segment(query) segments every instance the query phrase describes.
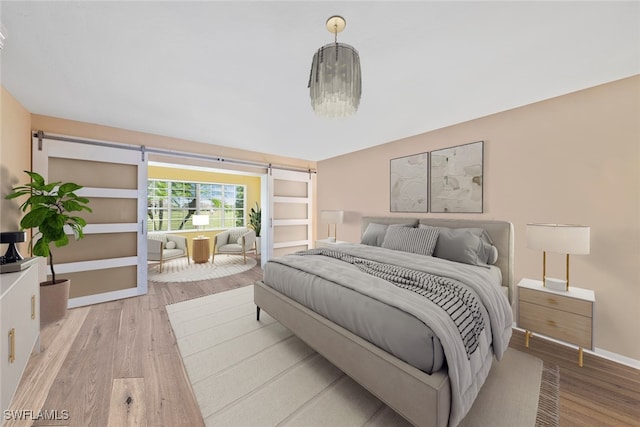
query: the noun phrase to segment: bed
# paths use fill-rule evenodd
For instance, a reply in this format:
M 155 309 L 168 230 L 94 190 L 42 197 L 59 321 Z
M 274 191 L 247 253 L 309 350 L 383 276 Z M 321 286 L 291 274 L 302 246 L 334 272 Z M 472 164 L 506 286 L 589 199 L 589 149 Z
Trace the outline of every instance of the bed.
M 466 414 L 488 374 L 494 355 L 499 358 L 506 348 L 511 332 L 511 313 L 510 304 L 513 282 L 513 227 L 509 222 L 498 221 L 379 217 L 363 217 L 362 222 L 362 242 L 367 244 L 338 245 L 330 250 L 317 250 L 315 255 L 292 255 L 271 259 L 265 267 L 264 280 L 254 285 L 254 301 L 257 305 L 258 319 L 262 308 L 327 359 L 413 424 L 420 426 L 439 426 L 456 425 Z M 477 350 L 466 348 L 466 361 L 464 352 L 466 341 L 461 345 L 447 336 L 456 334 L 442 330 L 439 319 L 432 325 L 430 315 L 414 310 L 418 296 L 411 292 L 389 294 L 382 284 L 384 276 L 378 277 L 363 273 L 344 258 L 370 258 L 373 265 L 384 260 L 401 268 L 409 266 L 418 270 L 435 268 L 458 280 L 476 282 L 476 275 L 491 284 L 465 284 L 484 304 L 486 299 L 492 300 L 488 309 L 478 307 L 478 318 L 489 326 L 477 334 Z M 498 255 L 490 265 L 469 265 L 461 252 L 446 253 L 450 236 L 469 235 L 468 230 L 474 230 L 495 249 Z M 390 236 L 395 233 L 400 236 L 433 233 L 434 228 L 438 230 L 440 245 L 432 248 L 437 256 L 410 253 L 395 250 Z M 401 327 L 402 333 L 393 333 L 401 317 L 411 317 L 414 324 L 422 325 L 422 330 L 410 325 Z M 331 290 L 322 292 L 335 300 L 316 300 L 321 288 Z M 374 323 L 361 326 L 364 314 L 374 319 Z M 428 354 L 424 361 L 416 361 L 415 354 Z M 355 282 L 362 282 L 365 288 L 356 288 Z M 361 298 L 356 304 L 349 298 Z

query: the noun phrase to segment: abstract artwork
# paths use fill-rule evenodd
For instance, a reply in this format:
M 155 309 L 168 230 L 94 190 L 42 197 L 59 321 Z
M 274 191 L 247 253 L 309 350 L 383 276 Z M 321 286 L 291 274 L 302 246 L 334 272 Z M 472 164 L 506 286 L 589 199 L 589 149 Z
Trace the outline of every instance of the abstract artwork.
M 394 159 L 390 160 L 390 212 L 428 212 L 428 152 Z
M 430 204 L 431 212 L 438 213 L 483 213 L 483 141 L 472 143 L 430 152 L 430 193 L 431 197 Z

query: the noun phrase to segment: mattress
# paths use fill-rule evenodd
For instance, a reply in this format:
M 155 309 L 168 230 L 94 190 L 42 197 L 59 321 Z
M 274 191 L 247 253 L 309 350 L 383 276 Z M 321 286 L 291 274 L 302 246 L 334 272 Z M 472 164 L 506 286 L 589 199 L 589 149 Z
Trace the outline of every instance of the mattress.
M 280 262 L 276 259 L 264 265 L 264 284 L 272 288 L 413 366 L 427 373 L 432 373 L 446 367 L 446 360 L 441 342 L 434 332 L 421 320 L 403 310 L 380 301 L 352 288 L 343 286 L 336 281 Z M 337 259 L 322 257 L 318 262 L 324 264 L 324 270 L 337 271 L 345 270 L 344 262 Z M 500 270 L 493 267 L 483 272 L 483 277 L 488 277 L 491 285 L 500 288 L 501 281 Z M 387 249 L 366 247 L 367 252 L 374 252 L 378 259 L 394 259 L 395 255 Z M 430 257 L 412 255 L 421 262 L 450 263 L 449 261 L 425 259 Z M 343 250 L 359 253 L 359 245 L 341 245 Z M 411 292 L 406 290 L 389 285 L 393 292 Z M 489 324 L 488 315 L 483 307 L 483 315 Z M 406 261 L 408 254 L 397 254 Z M 470 265 L 461 267 L 469 270 Z M 291 257 L 300 255 L 287 255 Z

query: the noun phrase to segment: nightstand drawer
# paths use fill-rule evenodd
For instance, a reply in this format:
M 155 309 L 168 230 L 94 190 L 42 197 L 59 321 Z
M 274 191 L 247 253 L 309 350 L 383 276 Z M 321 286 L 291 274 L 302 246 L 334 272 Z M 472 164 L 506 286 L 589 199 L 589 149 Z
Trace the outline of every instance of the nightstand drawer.
M 554 338 L 572 343 L 581 347 L 592 349 L 592 322 L 591 313 L 588 317 L 537 304 L 526 302 L 520 297 L 518 315 L 518 325 L 522 328 Z M 521 292 L 527 289 L 520 289 Z
M 592 302 L 539 291 L 525 288 L 519 288 L 519 300 L 522 306 L 523 301 L 539 305 L 550 308 L 580 315 L 580 316 L 591 317 L 593 316 L 593 306 Z

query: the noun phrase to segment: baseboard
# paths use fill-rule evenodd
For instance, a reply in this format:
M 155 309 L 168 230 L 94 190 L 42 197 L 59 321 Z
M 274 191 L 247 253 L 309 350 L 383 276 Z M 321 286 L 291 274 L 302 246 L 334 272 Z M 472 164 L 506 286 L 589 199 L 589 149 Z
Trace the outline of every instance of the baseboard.
M 640 360 L 634 359 L 601 349 L 596 347 L 594 352 L 589 352 L 603 358 L 629 366 L 636 369 L 640 370 Z
M 85 296 L 72 298 L 69 299 L 67 308 L 69 309 L 89 305 L 112 301 L 147 294 L 146 286 L 143 288 L 139 287 L 123 289 L 124 290 L 113 291 Z
M 587 353 L 599 357 L 634 368 L 640 370 L 640 360 L 633 359 L 622 355 L 598 348 L 596 347 L 594 351 L 588 349 L 584 349 L 584 353 Z M 578 349 L 578 346 L 561 341 L 555 339 L 544 335 L 540 335 L 545 339 L 563 346 L 568 347 L 574 349 Z M 512 325 L 512 329 L 520 331 L 524 333 L 524 329 L 517 327 L 515 323 Z

